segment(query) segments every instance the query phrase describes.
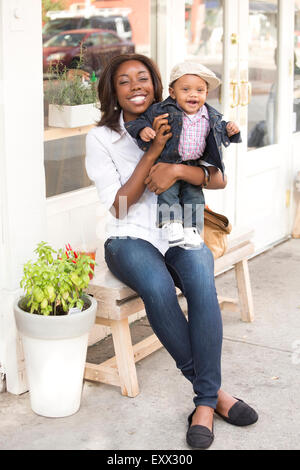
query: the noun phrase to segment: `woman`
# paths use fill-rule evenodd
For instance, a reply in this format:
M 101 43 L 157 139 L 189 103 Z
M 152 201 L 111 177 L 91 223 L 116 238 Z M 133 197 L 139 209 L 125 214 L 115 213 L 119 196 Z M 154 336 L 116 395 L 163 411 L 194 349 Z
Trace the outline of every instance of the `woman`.
M 161 163 L 154 165 L 171 133 L 166 114 L 155 118 L 153 125 L 156 136 L 149 150 L 144 154 L 125 130 L 124 122 L 135 119 L 153 103 L 162 100 L 162 88 L 160 75 L 155 64 L 144 55 L 131 54 L 114 57 L 104 70 L 99 81 L 98 90 L 102 114 L 98 127 L 91 130 L 87 137 L 86 169 L 90 179 L 94 181 L 101 201 L 111 213 L 107 226 L 107 238 L 105 244 L 105 258 L 111 272 L 140 295 L 144 302 L 147 315 L 152 329 L 173 358 L 183 375 L 193 384 L 195 409 L 188 418 L 187 443 L 194 448 L 208 448 L 213 441 L 213 415 L 215 410 L 224 420 L 237 425 L 253 424 L 257 419 L 257 413 L 245 403 L 221 390 L 221 369 L 222 323 L 214 280 L 214 267 L 212 254 L 204 244 L 198 249 L 188 250 L 181 247 L 168 248 L 167 241 L 161 238 L 161 230 L 156 227 L 156 196 L 170 187 L 179 179 L 200 186 L 206 181 L 206 173 L 199 167 Z M 224 188 L 226 183 L 218 169 L 209 166 L 210 178 L 207 188 L 212 189 Z M 175 285 L 181 289 L 188 302 L 188 322 L 177 301 Z

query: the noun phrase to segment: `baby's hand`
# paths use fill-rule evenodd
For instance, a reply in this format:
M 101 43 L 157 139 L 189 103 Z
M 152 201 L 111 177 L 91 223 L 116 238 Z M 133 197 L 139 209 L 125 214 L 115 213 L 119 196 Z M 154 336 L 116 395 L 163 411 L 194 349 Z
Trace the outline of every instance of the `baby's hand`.
M 145 127 L 145 128 L 141 130 L 139 135 L 142 140 L 146 142 L 148 142 L 152 140 L 156 137 L 156 133 L 155 132 L 152 128 L 148 127 Z
M 234 135 L 239 133 L 240 132 L 239 128 L 237 124 L 231 121 L 227 123 L 226 128 L 228 136 L 229 137 L 233 136 Z

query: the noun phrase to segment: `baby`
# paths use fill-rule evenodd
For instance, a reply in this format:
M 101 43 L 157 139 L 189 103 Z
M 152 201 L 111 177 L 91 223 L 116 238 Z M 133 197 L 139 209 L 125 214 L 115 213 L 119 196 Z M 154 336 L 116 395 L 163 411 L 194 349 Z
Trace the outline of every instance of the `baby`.
M 157 162 L 173 163 L 201 167 L 204 173 L 204 182 L 202 186 L 195 186 L 184 181 L 178 181 L 166 191 L 158 195 L 157 226 L 168 230 L 169 247 L 180 246 L 187 248 L 199 247 L 203 241 L 201 235 L 204 223 L 204 198 L 202 187 L 206 187 L 210 179 L 209 167 L 214 166 L 224 173 L 224 167 L 222 158 L 221 143 L 226 147 L 232 142 L 239 143 L 241 139 L 239 128 L 235 123 L 222 121 L 222 115 L 215 109 L 206 103 L 208 91 L 214 90 L 220 85 L 220 81 L 212 71 L 200 64 L 193 62 L 185 62 L 177 65 L 172 69 L 170 78 L 169 91 L 170 96 L 162 102 L 151 105 L 145 113 L 135 120 L 125 123 L 125 127 L 132 137 L 136 139 L 140 148 L 146 151 L 155 137 L 155 131 L 151 128 L 154 117 L 168 113 L 168 121 L 172 129 L 172 136 L 167 142 Z

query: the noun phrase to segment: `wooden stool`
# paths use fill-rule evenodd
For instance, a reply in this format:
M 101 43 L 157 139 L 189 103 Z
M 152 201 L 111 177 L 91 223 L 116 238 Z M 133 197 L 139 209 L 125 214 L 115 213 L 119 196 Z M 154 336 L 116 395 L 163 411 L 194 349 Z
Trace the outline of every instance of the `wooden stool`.
M 102 325 L 111 327 L 115 356 L 99 364 L 86 363 L 84 379 L 120 386 L 122 395 L 134 397 L 139 393 L 139 389 L 135 363 L 160 348 L 162 344 L 154 334 L 132 346 L 128 317 L 144 310 L 143 300 L 131 289 L 114 277 L 104 262 L 96 267 L 95 274 L 88 288 L 88 293 L 94 296 L 98 303 L 96 323 Z M 221 309 L 229 309 L 237 311 L 240 305 L 241 319 L 249 323 L 254 319 L 252 298 L 247 258 L 254 253 L 254 247 L 250 240 L 253 233 L 246 231 L 230 235 L 227 252 L 223 256 L 215 261 L 215 276 L 234 266 L 237 283 L 239 300 L 223 297 L 218 297 Z M 186 300 L 179 289 L 177 289 L 178 302 L 185 313 L 187 309 Z

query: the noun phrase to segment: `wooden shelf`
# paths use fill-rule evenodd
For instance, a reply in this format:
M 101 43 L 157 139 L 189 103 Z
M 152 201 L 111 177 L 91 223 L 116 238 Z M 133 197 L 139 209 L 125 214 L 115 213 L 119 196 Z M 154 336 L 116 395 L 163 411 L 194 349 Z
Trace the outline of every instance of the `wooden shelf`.
M 90 125 L 88 126 L 84 126 L 76 128 L 61 128 L 49 127 L 45 128 L 44 133 L 44 141 L 49 141 L 66 138 L 75 136 L 79 135 L 83 135 L 88 133 L 90 129 L 91 129 L 95 126 L 94 125 Z

